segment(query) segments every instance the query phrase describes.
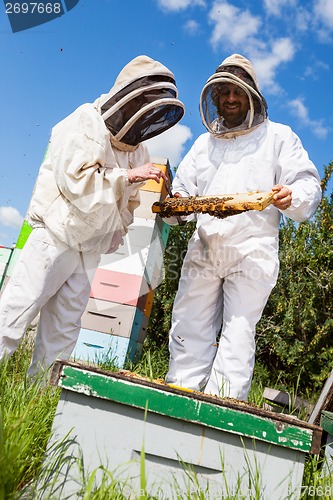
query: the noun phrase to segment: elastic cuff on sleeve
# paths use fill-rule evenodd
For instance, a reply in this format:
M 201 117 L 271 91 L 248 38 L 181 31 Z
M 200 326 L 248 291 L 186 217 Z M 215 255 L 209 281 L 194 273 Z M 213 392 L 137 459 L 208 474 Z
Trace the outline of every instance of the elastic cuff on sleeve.
M 128 176 L 128 173 L 125 169 L 124 176 L 125 182 L 126 186 L 127 186 L 131 185 L 131 181 L 130 183 Z

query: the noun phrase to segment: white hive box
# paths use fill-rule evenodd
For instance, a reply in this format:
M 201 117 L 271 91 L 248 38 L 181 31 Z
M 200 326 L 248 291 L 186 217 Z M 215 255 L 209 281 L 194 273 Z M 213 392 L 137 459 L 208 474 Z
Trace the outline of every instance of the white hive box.
M 52 442 L 64 438 L 68 434 L 75 439 L 72 451 L 76 457 L 80 448 L 88 472 L 102 465 L 112 471 L 117 479 L 126 482 L 129 498 L 140 498 L 140 456 L 144 449 L 144 457 L 147 494 L 165 499 L 174 498 L 188 498 L 189 492 L 205 498 L 224 498 L 237 492 L 240 498 L 254 498 L 257 490 L 262 500 L 298 499 L 300 494 L 305 459 L 311 453 L 319 454 L 322 434 L 322 428 L 287 416 L 261 410 L 233 400 L 223 400 L 201 394 L 188 392 L 146 380 L 135 378 L 125 374 L 113 374 L 66 363 L 58 362 L 53 371 L 53 384 L 63 388 L 54 423 Z M 65 495 L 75 495 L 77 471 L 72 467 L 68 470 L 60 471 L 59 482 Z M 189 479 L 190 474 L 195 475 L 195 482 Z

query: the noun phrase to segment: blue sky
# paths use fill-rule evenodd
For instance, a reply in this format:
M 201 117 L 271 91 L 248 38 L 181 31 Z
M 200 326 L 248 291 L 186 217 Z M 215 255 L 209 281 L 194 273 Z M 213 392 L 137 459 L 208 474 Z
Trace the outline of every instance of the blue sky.
M 137 55 L 145 54 L 162 62 L 174 72 L 179 90 L 179 96 L 186 106 L 186 113 L 179 125 L 148 143 L 151 154 L 169 158 L 171 166 L 175 167 L 197 136 L 205 131 L 200 119 L 198 105 L 201 90 L 207 79 L 226 56 L 238 52 L 251 59 L 256 68 L 261 89 L 267 100 L 270 119 L 290 125 L 300 138 L 322 176 L 324 166 L 333 160 L 332 72 L 333 60 L 333 0 L 233 0 L 229 1 L 183 0 L 81 0 L 77 6 L 63 16 L 46 24 L 13 34 L 5 11 L 4 2 L 0 4 L 0 55 L 1 68 L 0 91 L 2 126 L 0 156 L 0 245 L 9 246 L 15 243 L 27 209 L 38 171 L 52 127 L 81 104 L 92 101 L 111 87 L 115 78 L 124 65 Z

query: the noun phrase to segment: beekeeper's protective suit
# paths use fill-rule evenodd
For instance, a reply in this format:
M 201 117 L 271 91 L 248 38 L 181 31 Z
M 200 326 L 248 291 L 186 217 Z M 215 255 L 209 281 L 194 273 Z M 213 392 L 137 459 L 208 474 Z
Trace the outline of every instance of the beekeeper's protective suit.
M 275 206 L 271 205 L 263 211 L 250 211 L 222 219 L 205 214 L 198 215 L 196 230 L 190 240 L 173 309 L 170 337 L 170 364 L 166 382 L 212 394 L 246 400 L 250 389 L 255 357 L 255 326 L 260 318 L 269 295 L 276 282 L 278 273 L 278 229 L 281 213 Z M 321 193 L 318 173 L 298 138 L 288 126 L 271 122 L 267 117 L 265 100 L 260 92 L 252 64 L 240 55 L 236 54 L 227 58 L 207 82 L 201 94 L 200 109 L 202 120 L 209 132 L 200 136 L 178 167 L 173 184 L 173 192 L 185 196 L 244 193 L 258 190 L 269 191 L 277 184 L 290 187 L 292 194 L 292 204 L 284 213 L 292 219 L 299 222 L 311 217 L 320 201 Z M 218 112 L 219 93 L 224 91 L 226 83 L 238 86 L 249 98 L 249 108 L 244 122 L 234 128 L 227 128 L 223 117 Z M 217 339 L 220 332 L 219 345 Z
M 90 283 L 102 254 L 116 250 L 133 219 L 133 212 L 140 202 L 139 189 L 142 184 L 129 182 L 129 174 L 133 175 L 134 169 L 150 162 L 148 152 L 142 142 L 170 128 L 180 120 L 184 112 L 184 106 L 177 98 L 178 93 L 173 73 L 162 64 L 146 56 L 139 56 L 126 65 L 120 73 L 109 93 L 102 96 L 93 103 L 84 104 L 53 128 L 48 148 L 38 176 L 28 213 L 28 218 L 33 230 L 22 252 L 22 256 L 3 295 L 0 306 L 0 357 L 13 353 L 30 323 L 40 311 L 40 317 L 30 374 L 35 373 L 39 366 L 49 367 L 56 358 L 68 359 L 76 343 L 80 328 L 80 321 L 89 297 Z

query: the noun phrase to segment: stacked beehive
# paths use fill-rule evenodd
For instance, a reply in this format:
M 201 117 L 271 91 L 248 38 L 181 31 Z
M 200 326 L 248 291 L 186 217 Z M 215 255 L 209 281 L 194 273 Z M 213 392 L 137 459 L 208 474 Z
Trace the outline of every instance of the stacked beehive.
M 13 249 L 6 247 L 0 246 L 0 290 L 4 288 L 6 283 L 9 279 L 8 274 L 8 269 L 13 250 Z
M 14 248 L 0 247 L 0 294 L 4 291 L 5 287 L 11 276 L 15 265 L 19 258 L 23 247 L 32 229 L 29 225 L 27 221 L 24 221 L 16 244 Z
M 149 181 L 142 187 L 140 192 L 141 204 L 135 212 L 134 223 L 130 225 L 128 233 L 124 239 L 124 243 L 115 253 L 103 255 L 93 280 L 88 304 L 82 319 L 81 330 L 77 344 L 72 355 L 74 359 L 100 363 L 99 362 L 112 359 L 119 367 L 123 367 L 126 360 L 136 361 L 140 357 L 156 288 L 161 281 L 163 268 L 163 256 L 169 232 L 169 226 L 153 213 L 151 207 L 154 202 L 163 200 L 167 193 L 165 183 L 163 179 L 159 184 L 154 181 Z M 164 159 L 154 158 L 152 162 L 170 178 L 170 169 L 168 160 Z

